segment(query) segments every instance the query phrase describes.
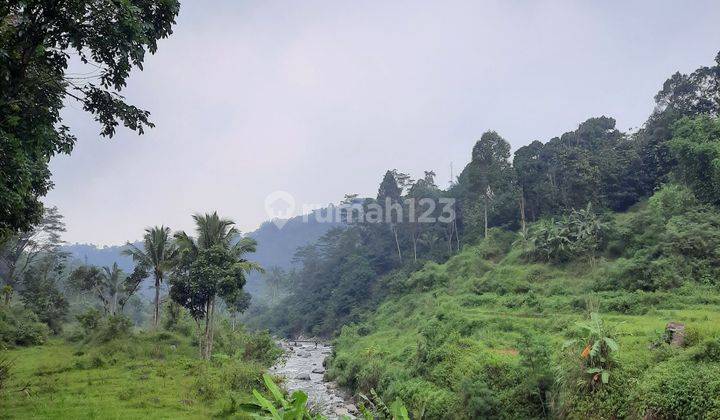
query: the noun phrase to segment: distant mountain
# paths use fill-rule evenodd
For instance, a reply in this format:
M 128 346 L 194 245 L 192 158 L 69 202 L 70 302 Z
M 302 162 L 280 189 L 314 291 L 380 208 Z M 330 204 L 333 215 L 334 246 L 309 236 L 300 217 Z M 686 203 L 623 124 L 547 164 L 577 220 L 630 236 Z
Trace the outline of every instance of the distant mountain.
M 293 256 L 298 247 L 304 246 L 315 242 L 329 230 L 340 225 L 339 223 L 319 221 L 315 213 L 299 216 L 286 220 L 282 220 L 278 223 L 270 221 L 264 223 L 255 231 L 246 235 L 258 241 L 257 252 L 251 255 L 250 259 L 258 263 L 265 268 L 276 266 L 286 270 L 291 268 Z M 260 275 L 253 273 L 249 278 L 245 289 L 254 296 L 263 293 L 264 285 Z
M 118 266 L 123 269 L 126 273 L 132 272 L 134 265 L 132 258 L 128 256 L 123 255 L 122 252 L 126 247 L 125 245 L 119 246 L 105 246 L 99 247 L 93 244 L 84 244 L 76 243 L 62 246 L 62 250 L 71 254 L 74 259 L 79 263 L 100 266 L 112 266 L 113 263 L 117 262 Z M 136 246 L 142 247 L 142 242 L 135 242 Z
M 257 252 L 248 257 L 266 268 L 276 266 L 286 270 L 291 267 L 293 255 L 298 247 L 313 243 L 329 230 L 340 224 L 333 222 L 322 222 L 317 219 L 314 214 L 299 216 L 286 220 L 282 220 L 278 223 L 270 221 L 263 223 L 257 230 L 246 234 L 258 242 Z M 70 253 L 77 264 L 88 264 L 98 266 L 110 266 L 115 262 L 127 273 L 133 272 L 134 264 L 131 258 L 122 254 L 126 245 L 99 247 L 93 244 L 84 244 L 76 243 L 64 245 L 61 250 Z M 261 276 L 255 273 L 249 277 L 245 290 L 256 296 L 263 293 L 264 287 Z M 152 279 L 148 279 L 141 288 L 143 296 L 151 296 Z M 133 244 L 142 248 L 142 242 L 137 241 Z

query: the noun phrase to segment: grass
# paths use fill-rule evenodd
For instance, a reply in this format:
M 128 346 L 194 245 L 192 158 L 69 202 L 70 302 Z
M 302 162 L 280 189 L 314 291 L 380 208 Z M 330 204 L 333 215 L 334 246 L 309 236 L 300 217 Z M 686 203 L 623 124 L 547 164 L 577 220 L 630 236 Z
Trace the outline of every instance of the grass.
M 570 393 L 562 404 L 570 408 L 570 417 L 578 415 L 597 418 L 630 415 L 636 400 L 645 400 L 637 384 L 664 361 L 658 352 L 649 348 L 670 321 L 683 322 L 692 333 L 703 339 L 720 336 L 720 291 L 710 286 L 690 285 L 671 292 L 593 292 L 594 280 L 605 273 L 613 261 L 579 262 L 563 266 L 524 263 L 514 250 L 494 263 L 484 260 L 480 247 L 470 247 L 444 264 L 431 264 L 405 281 L 405 293 L 391 296 L 361 323 L 344 327 L 336 341 L 335 354 L 328 373 L 341 383 L 361 392 L 376 388 L 386 399 L 403 398 L 411 408 L 431 418 L 441 417 L 442 413 L 453 412 L 458 416 L 536 417 L 540 414 L 523 407 L 528 397 L 520 387 L 526 371 L 520 369 L 525 336 L 540 336 L 550 351 L 555 369 L 563 365 L 562 343 L 576 333 L 576 323 L 586 318 L 588 298 L 599 305 L 605 320 L 616 332 L 620 347 L 617 371 L 602 401 Z M 469 401 L 480 392 L 463 382 L 475 381 L 490 390 L 481 406 L 501 405 L 497 412 L 468 410 Z M 703 369 L 688 361 L 692 348 L 674 350 L 670 357 L 686 369 Z
M 243 364 L 253 367 L 249 375 L 260 377 L 263 368 L 256 363 L 234 360 L 209 363 L 197 359 L 196 350 L 185 337 L 144 334 L 138 337 L 120 339 L 102 346 L 86 346 L 69 343 L 62 339 L 56 338 L 41 346 L 8 350 L 5 355 L 13 362 L 12 375 L 6 389 L 0 397 L 0 418 L 100 418 L 105 419 L 126 418 L 207 418 L 219 413 L 228 402 L 230 394 L 238 401 L 250 399 L 250 389 L 233 389 L 228 384 L 228 363 Z M 247 380 L 249 388 L 255 383 Z

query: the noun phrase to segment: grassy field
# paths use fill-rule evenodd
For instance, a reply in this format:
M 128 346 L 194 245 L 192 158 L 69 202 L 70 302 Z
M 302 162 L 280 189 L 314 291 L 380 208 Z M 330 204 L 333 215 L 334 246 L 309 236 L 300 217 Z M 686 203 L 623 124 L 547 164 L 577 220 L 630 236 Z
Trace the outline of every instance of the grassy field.
M 13 364 L 11 378 L 0 398 L 0 418 L 100 418 L 105 419 L 124 418 L 208 418 L 223 412 L 230 405 L 231 397 L 238 401 L 247 400 L 253 387 L 261 388 L 260 376 L 266 366 L 253 360 L 243 360 L 223 355 L 210 362 L 199 361 L 196 349 L 187 337 L 163 332 L 155 334 L 141 333 L 104 344 L 90 346 L 70 343 L 60 338 L 53 339 L 44 345 L 10 350 L 4 354 Z

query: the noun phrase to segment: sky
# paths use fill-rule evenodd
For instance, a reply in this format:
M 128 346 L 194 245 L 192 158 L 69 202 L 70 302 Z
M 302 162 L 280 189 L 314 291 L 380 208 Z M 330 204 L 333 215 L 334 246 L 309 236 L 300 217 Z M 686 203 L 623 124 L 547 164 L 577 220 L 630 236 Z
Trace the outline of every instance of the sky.
M 177 230 L 192 230 L 192 213 L 215 211 L 234 220 L 243 232 L 252 231 L 269 218 L 265 203 L 267 196 L 293 196 L 296 214 L 304 207 L 340 201 L 346 193 L 374 196 L 385 170 L 396 168 L 420 178 L 425 170 L 435 170 L 439 186 L 447 186 L 453 166 L 455 176 L 467 164 L 473 144 L 486 130 L 496 130 L 516 149 L 535 140 L 544 141 L 576 128 L 586 118 L 612 115 L 624 131 L 641 126 L 653 108 L 653 97 L 670 74 L 712 64 L 720 48 L 720 4 L 716 1 L 353 1 L 183 0 L 173 36 L 160 42 L 157 54 L 147 57 L 143 71 L 134 70 L 123 93 L 129 102 L 149 110 L 156 127 L 142 136 L 121 128 L 113 139 L 100 138 L 98 125 L 74 103 L 68 102 L 63 116 L 79 139 L 72 156 L 58 156 L 50 163 L 55 187 L 43 201 L 59 208 L 67 224 L 66 241 L 112 245 L 141 237 L 144 227 L 163 224 Z

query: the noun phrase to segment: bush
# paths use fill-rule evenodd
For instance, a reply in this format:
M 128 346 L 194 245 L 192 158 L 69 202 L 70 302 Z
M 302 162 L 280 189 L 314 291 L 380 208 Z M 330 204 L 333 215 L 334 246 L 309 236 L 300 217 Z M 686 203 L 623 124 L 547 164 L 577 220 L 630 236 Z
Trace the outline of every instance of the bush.
M 261 331 L 248 334 L 244 337 L 243 352 L 243 360 L 256 361 L 268 366 L 275 362 L 282 352 L 273 339 L 267 331 Z
M 110 316 L 105 320 L 102 323 L 97 332 L 96 338 L 101 342 L 107 342 L 115 339 L 130 336 L 132 325 L 133 325 L 131 320 L 125 316 L 121 315 L 116 315 L 114 316 Z
M 90 336 L 97 328 L 101 324 L 102 315 L 99 310 L 94 308 L 90 308 L 81 314 L 75 316 L 83 331 L 86 336 Z
M 720 338 L 714 338 L 712 339 L 708 339 L 703 341 L 693 349 L 691 356 L 694 361 L 699 362 L 720 362 Z
M 196 379 L 193 383 L 193 391 L 200 399 L 206 402 L 212 402 L 217 398 L 220 392 L 220 386 L 217 379 L 211 375 L 205 367 L 196 375 Z
M 27 346 L 44 344 L 50 332 L 49 327 L 44 323 L 40 322 L 36 314 L 26 309 L 14 306 L 0 308 L 0 347 Z
M 655 418 L 661 419 L 666 418 L 720 418 L 720 366 L 713 364 L 707 364 L 700 366 L 676 359 L 655 366 L 638 381 L 638 386 L 632 398 L 635 413 L 636 417 Z
M 446 286 L 449 279 L 444 267 L 434 262 L 428 262 L 422 269 L 412 274 L 406 281 L 406 289 L 417 289 L 423 291 L 427 291 L 436 288 Z
M 244 362 L 234 361 L 223 365 L 222 380 L 226 386 L 235 391 L 250 391 L 254 388 L 262 387 L 262 374 L 264 370 L 264 366 L 256 362 Z

